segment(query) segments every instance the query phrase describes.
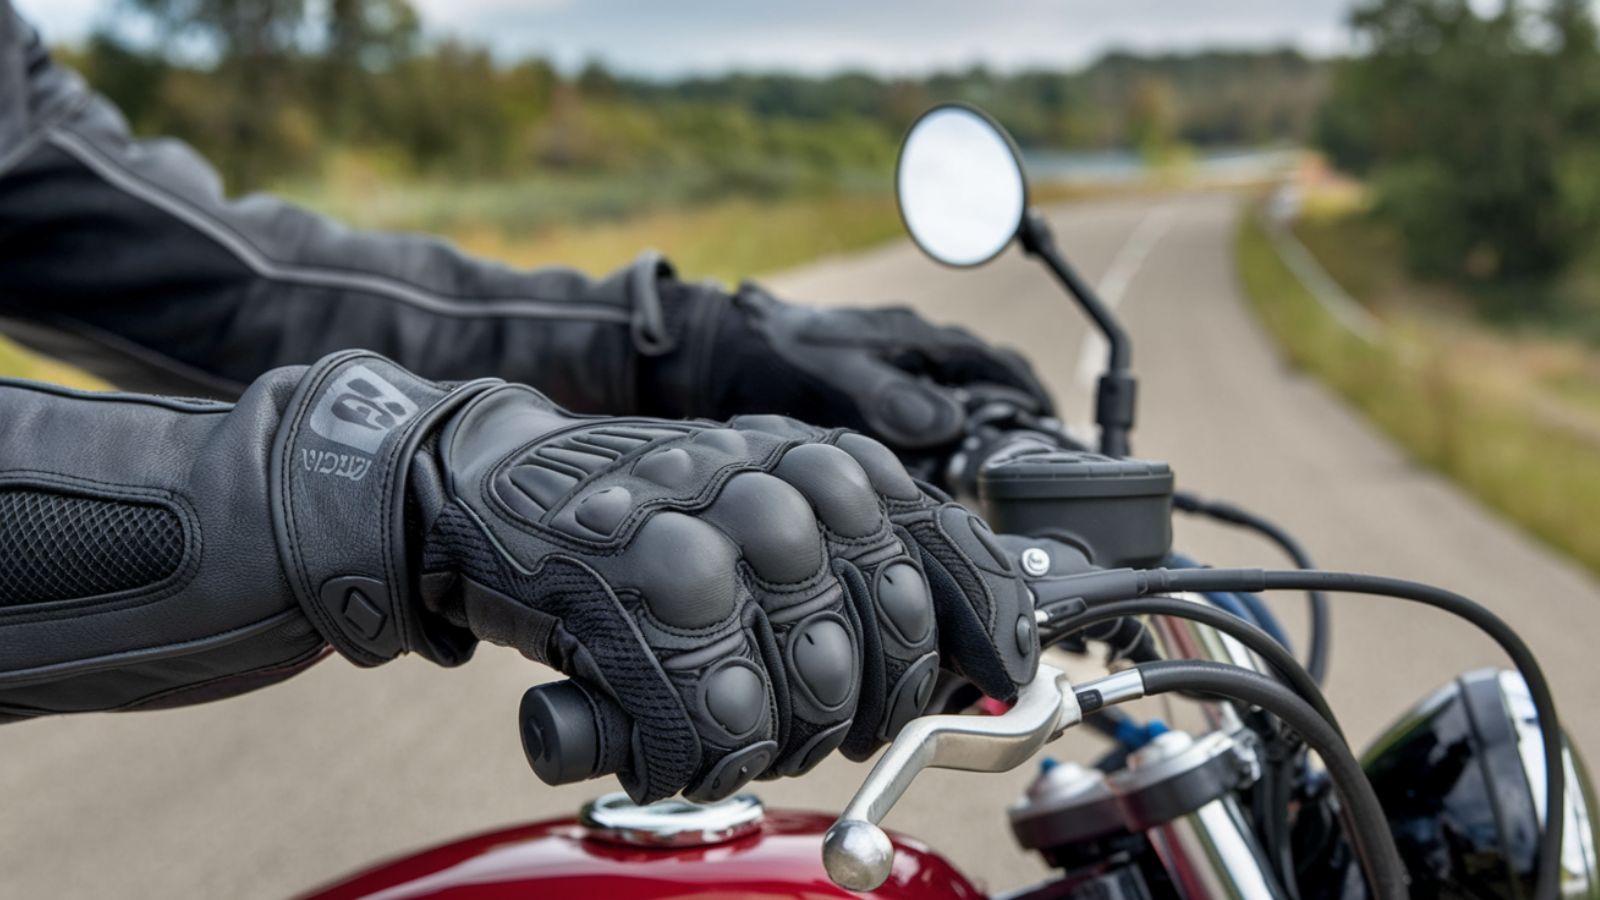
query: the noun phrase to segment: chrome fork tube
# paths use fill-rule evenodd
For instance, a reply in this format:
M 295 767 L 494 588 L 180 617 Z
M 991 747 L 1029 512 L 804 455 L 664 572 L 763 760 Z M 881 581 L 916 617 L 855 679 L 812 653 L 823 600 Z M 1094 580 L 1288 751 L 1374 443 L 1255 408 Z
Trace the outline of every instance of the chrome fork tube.
M 1150 616 L 1148 620 L 1159 641 L 1167 658 L 1208 660 L 1239 666 L 1265 673 L 1265 666 L 1251 651 L 1236 639 L 1208 625 L 1191 620 L 1167 616 Z M 1242 726 L 1232 704 L 1218 701 L 1207 701 L 1200 704 L 1208 724 L 1212 728 L 1232 733 Z M 1192 593 L 1177 593 L 1173 598 L 1210 606 L 1206 597 Z
M 1231 795 L 1224 795 L 1187 814 L 1145 832 L 1183 900 L 1279 900 L 1283 895 L 1272 875 L 1273 869 L 1250 828 L 1236 799 Z

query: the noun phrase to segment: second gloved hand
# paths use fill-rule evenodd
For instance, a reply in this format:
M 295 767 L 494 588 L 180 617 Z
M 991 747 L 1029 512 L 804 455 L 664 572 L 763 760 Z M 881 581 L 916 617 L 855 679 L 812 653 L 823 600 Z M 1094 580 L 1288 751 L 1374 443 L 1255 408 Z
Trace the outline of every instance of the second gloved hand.
M 477 638 L 511 646 L 574 677 L 592 697 L 622 710 L 601 733 L 632 797 L 643 803 L 682 791 L 695 800 L 724 797 L 754 777 L 803 772 L 836 748 L 862 759 L 922 710 L 941 661 L 1002 700 L 1031 678 L 1038 658 L 1030 597 L 1010 560 L 979 518 L 920 489 L 885 446 L 855 433 L 815 429 L 775 416 L 744 417 L 723 426 L 653 419 L 572 416 L 529 388 L 486 381 L 455 387 L 430 384 L 370 354 L 325 360 L 308 379 L 285 453 L 320 460 L 365 443 L 375 462 L 359 479 L 316 477 L 315 469 L 290 468 L 286 510 L 297 540 L 315 547 L 358 539 L 369 524 L 348 510 L 406 510 L 396 541 L 373 555 L 402 559 L 412 584 L 397 592 L 347 572 L 308 600 L 322 629 L 343 653 L 368 665 L 413 648 L 446 662 L 459 661 Z M 399 616 L 375 616 L 350 599 L 349 585 L 382 598 Z
M 1027 363 L 1018 353 L 990 345 L 964 329 L 932 325 L 908 308 L 820 308 L 782 302 L 754 284 L 745 283 L 732 298 L 713 288 L 668 282 L 662 286 L 666 335 L 648 357 L 640 385 L 643 408 L 659 415 L 720 418 L 749 413 L 782 413 L 817 425 L 850 427 L 872 435 L 918 466 L 938 460 L 962 438 L 966 415 L 963 392 L 1005 397 L 1027 413 L 1052 415 L 1052 400 Z

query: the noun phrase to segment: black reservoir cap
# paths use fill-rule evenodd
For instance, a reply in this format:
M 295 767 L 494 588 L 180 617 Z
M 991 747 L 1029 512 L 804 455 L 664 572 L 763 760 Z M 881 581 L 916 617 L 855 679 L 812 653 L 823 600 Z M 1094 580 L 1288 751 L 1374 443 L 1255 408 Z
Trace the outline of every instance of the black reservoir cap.
M 986 518 L 996 531 L 1014 534 L 1052 536 L 1083 547 L 1096 565 L 1105 567 L 1158 565 L 1171 549 L 1171 499 L 1175 480 L 1169 464 L 1159 461 L 1115 458 L 1084 451 L 1043 450 L 992 461 L 984 466 L 978 474 L 978 493 Z

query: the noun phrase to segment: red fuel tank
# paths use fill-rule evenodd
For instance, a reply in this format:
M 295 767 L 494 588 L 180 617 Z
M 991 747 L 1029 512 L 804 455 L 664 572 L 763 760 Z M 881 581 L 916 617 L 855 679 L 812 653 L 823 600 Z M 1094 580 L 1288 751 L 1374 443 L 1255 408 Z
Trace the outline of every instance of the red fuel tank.
M 733 839 L 708 845 L 676 848 L 631 846 L 599 839 L 575 819 L 542 822 L 478 835 L 385 863 L 307 896 L 309 900 L 444 898 L 479 900 L 575 897 L 596 900 L 637 900 L 647 898 L 799 898 L 863 897 L 899 900 L 970 900 L 984 896 L 950 864 L 921 843 L 891 833 L 897 854 L 890 879 L 876 891 L 859 895 L 837 887 L 828 879 L 821 862 L 821 840 L 833 819 L 822 814 L 769 810 L 755 830 Z

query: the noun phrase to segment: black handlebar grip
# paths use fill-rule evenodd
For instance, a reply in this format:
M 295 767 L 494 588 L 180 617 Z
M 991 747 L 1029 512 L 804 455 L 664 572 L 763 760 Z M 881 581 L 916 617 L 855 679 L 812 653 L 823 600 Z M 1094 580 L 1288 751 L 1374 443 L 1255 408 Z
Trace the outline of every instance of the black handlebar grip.
M 550 785 L 567 784 L 616 773 L 628 763 L 631 729 L 628 716 L 611 697 L 572 680 L 536 685 L 526 691 L 520 704 L 519 723 L 524 751 L 531 767 L 541 780 Z

